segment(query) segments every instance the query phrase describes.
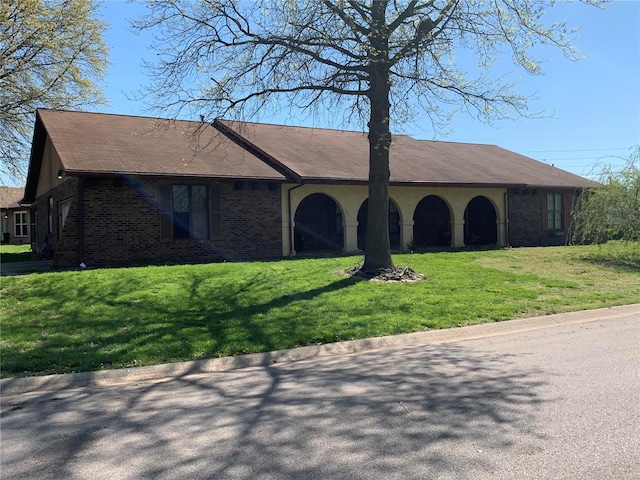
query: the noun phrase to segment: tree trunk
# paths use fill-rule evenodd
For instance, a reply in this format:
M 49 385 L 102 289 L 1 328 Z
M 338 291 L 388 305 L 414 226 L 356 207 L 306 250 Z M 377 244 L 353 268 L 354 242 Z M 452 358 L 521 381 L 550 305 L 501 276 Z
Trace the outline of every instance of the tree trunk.
M 390 67 L 388 61 L 388 36 L 384 30 L 385 2 L 374 2 L 374 10 L 378 9 L 378 28 L 372 36 L 372 50 L 377 54 L 371 59 L 370 68 L 370 86 L 368 96 L 370 103 L 369 142 L 370 146 L 369 171 L 369 184 L 368 215 L 366 236 L 364 264 L 362 270 L 367 273 L 377 273 L 379 270 L 393 268 L 390 250 L 388 215 L 389 198 L 388 191 L 390 174 L 389 165 L 389 155 L 391 143 L 391 137 L 389 120 L 390 108 L 389 96 L 390 92 Z

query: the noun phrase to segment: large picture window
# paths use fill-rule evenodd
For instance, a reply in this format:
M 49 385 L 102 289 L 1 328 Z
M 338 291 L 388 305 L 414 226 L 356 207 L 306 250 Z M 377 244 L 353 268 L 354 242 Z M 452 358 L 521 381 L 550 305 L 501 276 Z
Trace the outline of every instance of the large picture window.
M 28 236 L 28 232 L 27 211 L 22 211 L 20 212 L 14 212 L 14 221 L 15 237 L 24 237 Z
M 563 230 L 563 217 L 562 213 L 563 209 L 562 200 L 562 193 L 549 193 L 547 196 L 547 229 L 550 230 L 559 231 Z
M 219 235 L 220 209 L 220 192 L 219 187 L 209 187 L 201 185 L 179 185 L 166 185 L 161 187 L 160 192 L 161 226 L 161 239 L 205 239 L 214 238 Z

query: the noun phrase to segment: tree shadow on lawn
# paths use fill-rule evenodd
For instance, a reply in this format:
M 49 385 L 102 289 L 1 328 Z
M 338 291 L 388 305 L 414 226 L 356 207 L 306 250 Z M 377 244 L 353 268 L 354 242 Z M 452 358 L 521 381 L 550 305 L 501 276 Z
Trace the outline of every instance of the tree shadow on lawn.
M 8 263 L 25 262 L 39 260 L 41 259 L 41 256 L 34 252 L 30 251 L 24 251 L 20 252 L 8 252 L 0 254 L 0 262 L 4 264 Z
M 622 252 L 595 252 L 583 257 L 583 261 L 596 265 L 601 265 L 609 268 L 618 269 L 623 269 L 635 272 L 640 272 L 640 248 L 633 250 Z
M 168 281 L 179 285 L 172 298 L 135 298 L 136 289 L 146 289 L 130 278 L 123 298 L 123 288 L 115 282 L 100 289 L 102 296 L 98 296 L 78 278 L 68 296 L 74 300 L 67 304 L 59 299 L 60 287 L 52 285 L 43 286 L 32 293 L 40 299 L 35 311 L 24 311 L 24 317 L 33 319 L 8 327 L 14 331 L 11 336 L 30 337 L 34 340 L 28 347 L 6 347 L 3 352 L 3 375 L 25 375 L 20 356 L 35 359 L 44 373 L 60 373 L 118 368 L 201 358 L 235 355 L 252 351 L 268 351 L 280 348 L 285 338 L 311 341 L 300 331 L 301 303 L 325 294 L 346 288 L 362 280 L 355 278 L 345 278 L 316 288 L 277 296 L 268 300 L 253 300 L 248 297 L 267 298 L 276 291 L 260 273 L 240 284 L 220 284 L 209 276 L 196 275 Z M 261 321 L 261 317 L 273 309 L 281 309 L 269 322 Z M 174 297 L 187 297 L 188 301 L 173 302 Z M 287 310 L 294 303 L 298 305 L 296 309 Z
M 116 387 L 71 389 L 5 399 L 2 411 L 2 433 L 15 441 L 4 450 L 2 470 L 12 479 L 28 474 L 50 478 L 228 478 L 473 478 L 477 473 L 493 471 L 510 450 L 543 451 L 545 436 L 536 432 L 536 418 L 546 401 L 540 372 L 517 363 L 516 358 L 453 345 L 439 345 L 390 350 L 239 370 L 216 374 L 185 375 L 162 383 L 146 383 Z
M 321 320 L 318 312 L 308 308 L 305 303 L 326 294 L 337 292 L 366 280 L 355 277 L 344 278 L 322 286 L 303 291 L 293 292 L 274 297 L 266 301 L 255 301 L 247 295 L 258 297 L 262 286 L 266 291 L 272 289 L 260 273 L 244 284 L 201 289 L 199 285 L 203 278 L 194 277 L 189 288 L 194 308 L 174 313 L 183 323 L 200 326 L 206 325 L 210 337 L 222 345 L 245 344 L 247 350 L 227 351 L 209 350 L 203 357 L 233 355 L 241 353 L 258 352 L 265 352 L 283 348 L 282 341 L 289 341 L 285 348 L 312 343 L 321 339 L 308 337 L 307 329 L 314 329 Z M 269 314 L 274 310 L 278 310 L 277 314 L 272 314 L 267 322 L 262 317 Z

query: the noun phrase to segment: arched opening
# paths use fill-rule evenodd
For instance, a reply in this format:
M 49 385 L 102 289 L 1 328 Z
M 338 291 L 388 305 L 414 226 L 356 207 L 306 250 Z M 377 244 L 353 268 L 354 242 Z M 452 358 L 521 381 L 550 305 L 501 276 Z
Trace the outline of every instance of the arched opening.
M 389 199 L 389 211 L 388 215 L 389 223 L 390 248 L 393 250 L 400 250 L 400 215 L 397 207 L 393 201 Z M 359 210 L 357 218 L 358 224 L 357 230 L 358 244 L 359 249 L 364 250 L 365 244 L 368 213 L 368 199 L 364 201 Z
M 336 202 L 330 197 L 321 193 L 315 193 L 304 198 L 296 210 L 295 217 L 294 244 L 296 252 L 341 252 L 343 248 L 343 238 L 342 213 Z
M 497 216 L 496 211 L 492 203 L 485 197 L 481 196 L 477 196 L 470 201 L 465 209 L 464 218 L 465 222 L 464 229 L 464 239 L 465 245 L 471 246 L 497 244 Z
M 439 197 L 435 195 L 430 195 L 423 198 L 418 204 L 414 213 L 413 240 L 415 248 L 421 248 L 435 246 L 451 246 L 451 218 L 450 211 L 447 204 Z

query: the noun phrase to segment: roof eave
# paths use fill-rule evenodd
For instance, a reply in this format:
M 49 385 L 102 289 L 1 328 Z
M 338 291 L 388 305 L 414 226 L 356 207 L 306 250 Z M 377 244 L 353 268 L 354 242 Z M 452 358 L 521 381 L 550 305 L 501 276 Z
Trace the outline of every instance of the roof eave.
M 38 109 L 36 112 L 36 118 L 34 126 L 34 131 L 31 151 L 24 196 L 19 203 L 30 204 L 34 204 L 37 191 L 37 187 L 41 169 L 47 133 Z
M 187 174 L 152 172 L 113 171 L 101 170 L 102 171 L 71 169 L 63 171 L 65 176 L 74 177 L 81 177 L 85 176 L 92 177 L 141 177 L 184 178 L 191 178 L 237 180 L 263 181 L 274 182 L 283 182 L 287 180 L 285 176 L 277 177 L 249 176 L 225 175 L 217 175 Z
M 526 184 L 514 183 L 507 184 L 505 183 L 480 183 L 462 182 L 440 181 L 391 180 L 388 185 L 393 186 L 424 187 L 438 187 L 453 188 L 457 187 L 464 188 L 472 187 L 477 188 L 525 188 Z M 306 177 L 302 176 L 302 182 L 312 184 L 325 184 L 346 185 L 350 184 L 357 185 L 364 185 L 368 184 L 368 180 L 364 179 L 331 178 L 323 177 Z
M 408 181 L 399 180 L 395 181 L 390 181 L 390 185 L 399 186 L 426 187 L 453 188 L 501 188 L 505 189 L 514 188 L 523 188 L 525 184 L 507 183 L 492 183 L 486 182 L 482 183 L 466 182 L 440 181 Z
M 566 184 L 562 185 L 546 184 L 526 184 L 523 188 L 547 189 L 550 190 L 561 190 L 574 189 L 581 190 L 581 189 L 597 187 L 599 185 L 596 183 L 592 184 L 584 185 L 572 185 Z

